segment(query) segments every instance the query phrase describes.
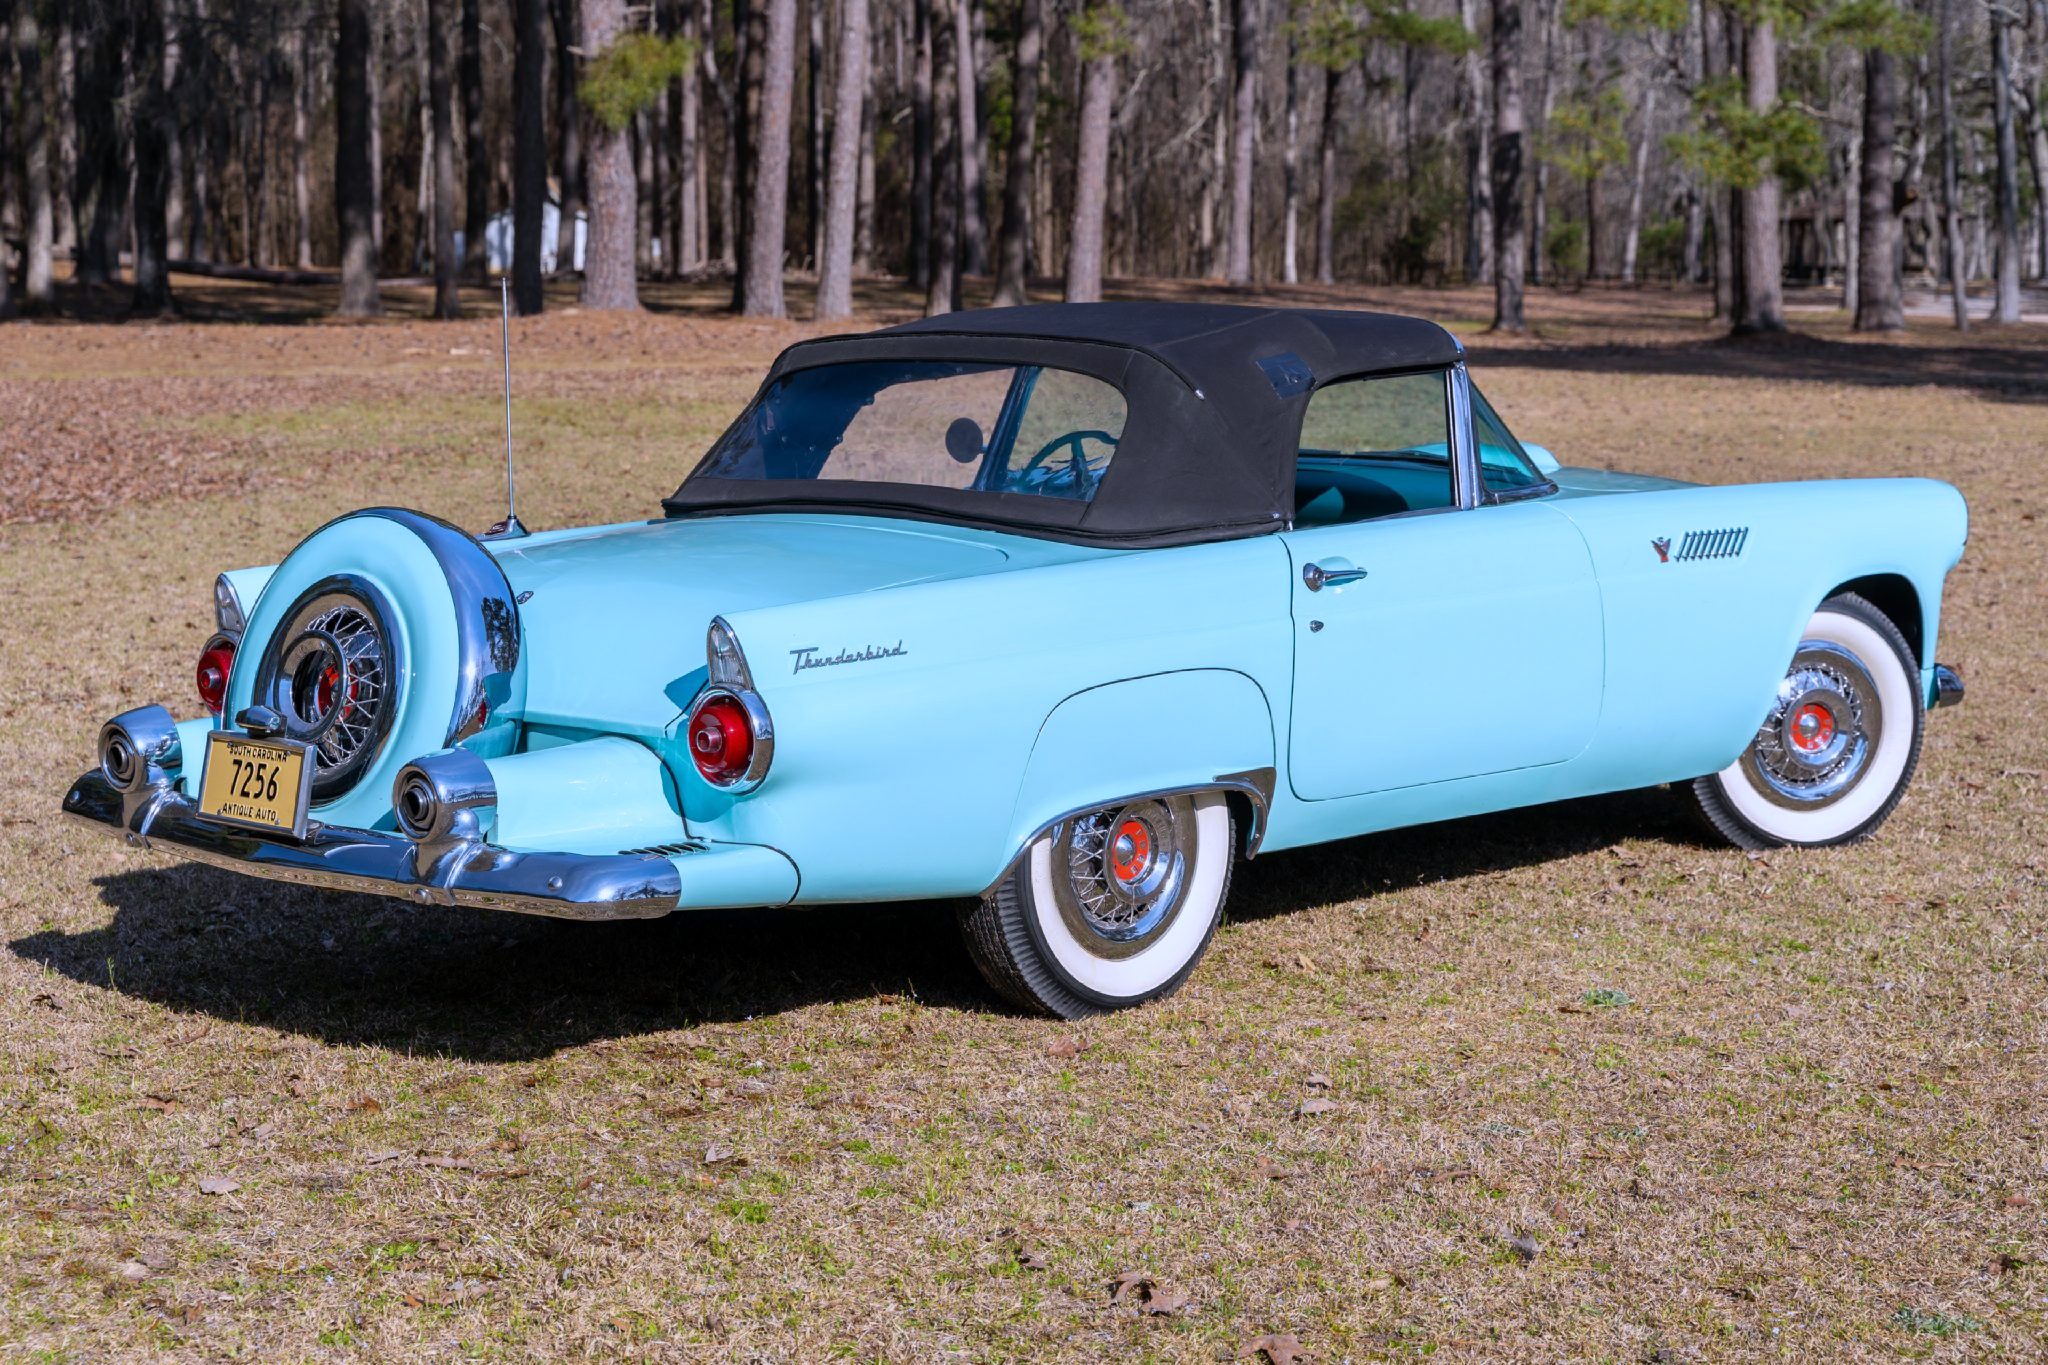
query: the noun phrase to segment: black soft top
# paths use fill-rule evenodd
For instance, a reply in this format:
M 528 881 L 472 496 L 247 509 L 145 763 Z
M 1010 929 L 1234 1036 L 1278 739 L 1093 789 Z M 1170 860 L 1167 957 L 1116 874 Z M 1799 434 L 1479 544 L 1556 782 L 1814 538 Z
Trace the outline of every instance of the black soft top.
M 693 473 L 663 505 L 672 516 L 751 510 L 841 510 L 979 525 L 1062 539 L 1140 547 L 1262 534 L 1284 527 L 1294 514 L 1294 468 L 1303 413 L 1311 390 L 1334 379 L 1450 365 L 1464 355 L 1463 346 L 1440 326 L 1421 319 L 1373 312 L 1161 302 L 1034 305 L 953 313 L 865 334 L 804 341 L 782 352 L 765 380 L 762 393 L 794 370 L 849 361 L 925 359 L 1039 365 L 1087 373 L 1119 387 L 1129 407 L 1121 444 L 1092 501 L 873 482 L 732 479 Z

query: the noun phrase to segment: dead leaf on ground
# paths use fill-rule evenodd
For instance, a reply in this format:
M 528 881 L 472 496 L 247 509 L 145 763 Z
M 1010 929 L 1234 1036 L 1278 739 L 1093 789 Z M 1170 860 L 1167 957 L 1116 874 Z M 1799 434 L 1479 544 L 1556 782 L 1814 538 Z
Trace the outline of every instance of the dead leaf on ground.
M 403 1158 L 407 1153 L 401 1149 L 394 1149 L 372 1153 L 363 1158 L 364 1164 L 373 1166 L 387 1163 Z
M 1520 1234 L 1504 1239 L 1504 1245 L 1519 1259 L 1526 1263 L 1535 1260 L 1543 1250 L 1541 1243 L 1526 1234 Z
M 146 1278 L 150 1272 L 150 1268 L 139 1260 L 129 1260 L 119 1263 L 115 1271 L 121 1279 L 133 1282 L 138 1282 Z
M 1333 1086 L 1330 1078 L 1324 1073 L 1312 1072 L 1305 1079 L 1305 1085 L 1314 1089 L 1329 1089 Z
M 747 1164 L 746 1159 L 730 1147 L 714 1143 L 707 1146 L 701 1158 L 703 1166 L 729 1165 L 742 1166 Z
M 1302 1100 L 1295 1109 L 1295 1117 L 1307 1117 L 1329 1113 L 1337 1108 L 1336 1103 L 1328 1098 L 1314 1097 Z
M 1089 1047 L 1087 1040 L 1077 1035 L 1055 1037 L 1046 1044 L 1045 1049 L 1048 1056 L 1057 1059 L 1071 1059 L 1077 1057 Z
M 1253 1173 L 1256 1177 L 1271 1181 L 1287 1180 L 1291 1174 L 1288 1170 L 1269 1159 L 1263 1158 L 1254 1166 Z
M 239 1182 L 228 1177 L 204 1177 L 198 1182 L 201 1192 L 209 1195 L 220 1196 L 236 1192 L 240 1187 Z
M 1110 1282 L 1112 1304 L 1133 1307 L 1140 1315 L 1163 1316 L 1184 1312 L 1192 1303 L 1191 1295 L 1175 1286 L 1156 1280 L 1146 1271 L 1126 1271 Z
M 1268 1333 L 1250 1339 L 1242 1344 L 1237 1353 L 1236 1359 L 1261 1357 L 1270 1365 L 1306 1365 L 1314 1359 L 1303 1347 L 1295 1335 L 1288 1333 Z
M 382 1112 L 383 1106 L 378 1100 L 371 1096 L 365 1095 L 350 1101 L 345 1107 L 345 1112 L 356 1113 L 377 1113 Z

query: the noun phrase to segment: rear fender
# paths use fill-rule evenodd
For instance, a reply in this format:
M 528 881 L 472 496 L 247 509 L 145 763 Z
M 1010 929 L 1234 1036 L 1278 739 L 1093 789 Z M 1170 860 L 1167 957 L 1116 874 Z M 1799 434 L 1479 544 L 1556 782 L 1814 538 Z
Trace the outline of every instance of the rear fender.
M 1275 744 L 1272 711 L 1260 686 L 1244 673 L 1219 669 L 1195 669 L 1129 679 L 1092 688 L 1067 698 L 1045 719 L 1034 744 L 1012 815 L 1006 871 L 1038 835 L 1061 818 L 1133 796 L 1222 789 L 1243 801 L 1245 852 L 1255 853 L 1274 786 Z

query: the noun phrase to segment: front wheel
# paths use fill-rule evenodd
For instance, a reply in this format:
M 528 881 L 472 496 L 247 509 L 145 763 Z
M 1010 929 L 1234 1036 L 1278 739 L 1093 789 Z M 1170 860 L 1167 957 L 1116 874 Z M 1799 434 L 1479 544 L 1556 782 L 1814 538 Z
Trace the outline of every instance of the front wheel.
M 1187 978 L 1214 935 L 1229 886 L 1233 857 L 1233 822 L 1226 796 L 1214 793 L 1136 799 L 1107 806 L 1059 822 L 1033 842 L 1008 877 L 961 916 L 963 940 L 982 975 L 997 992 L 1021 1008 L 1066 1018 L 1080 1018 L 1170 994 Z
M 1862 597 L 1847 593 L 1825 601 L 1809 622 L 1768 716 L 1744 753 L 1728 769 L 1692 782 L 1689 792 L 1694 809 L 1710 830 L 1739 847 L 1824 846 L 1856 841 L 1871 834 L 1895 808 L 1915 770 L 1924 730 L 1925 711 L 1916 659 L 1896 625 Z

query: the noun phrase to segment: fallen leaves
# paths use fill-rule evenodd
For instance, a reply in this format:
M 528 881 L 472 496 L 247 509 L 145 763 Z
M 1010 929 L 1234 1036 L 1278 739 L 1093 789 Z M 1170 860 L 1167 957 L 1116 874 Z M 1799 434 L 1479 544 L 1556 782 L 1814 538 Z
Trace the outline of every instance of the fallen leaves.
M 1055 1037 L 1046 1044 L 1045 1051 L 1048 1056 L 1057 1060 L 1069 1060 L 1079 1056 L 1089 1048 L 1088 1040 L 1078 1035 Z
M 350 1101 L 345 1107 L 345 1112 L 374 1114 L 382 1112 L 383 1106 L 378 1100 L 371 1096 L 365 1095 Z
M 241 1187 L 238 1181 L 227 1177 L 212 1176 L 202 1178 L 198 1184 L 202 1193 L 213 1196 L 224 1196 L 238 1191 Z
M 1191 1295 L 1175 1286 L 1158 1280 L 1144 1271 L 1127 1271 L 1117 1276 L 1109 1285 L 1112 1304 L 1132 1308 L 1141 1316 L 1167 1316 L 1187 1312 L 1192 1305 Z
M 1269 1365 L 1308 1365 L 1314 1359 L 1305 1349 L 1296 1336 L 1290 1333 L 1269 1333 L 1254 1337 L 1243 1343 L 1237 1351 L 1236 1359 L 1262 1358 Z
M 1338 1108 L 1336 1101 L 1320 1096 L 1301 1099 L 1294 1111 L 1294 1118 L 1312 1117 L 1333 1112 Z

